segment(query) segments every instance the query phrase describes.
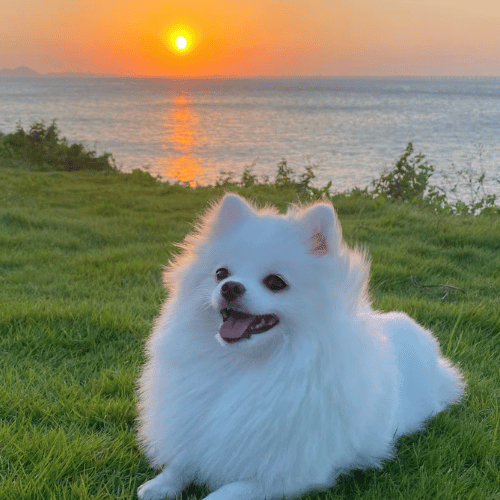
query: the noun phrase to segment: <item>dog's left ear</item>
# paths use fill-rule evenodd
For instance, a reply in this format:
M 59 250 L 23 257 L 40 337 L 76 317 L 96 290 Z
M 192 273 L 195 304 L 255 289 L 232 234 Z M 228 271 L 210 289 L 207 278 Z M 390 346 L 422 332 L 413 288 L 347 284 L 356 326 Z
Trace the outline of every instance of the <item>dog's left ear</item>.
M 339 253 L 342 239 L 342 235 L 341 228 L 334 209 L 331 205 L 324 203 L 319 203 L 305 210 L 299 219 L 303 229 L 304 238 L 309 250 L 312 255 L 321 256 Z
M 251 207 L 247 204 L 243 198 L 235 194 L 230 193 L 225 195 L 223 199 L 215 209 L 215 217 L 213 225 L 214 234 L 222 235 L 230 231 L 242 221 L 246 218 L 251 217 L 254 213 Z

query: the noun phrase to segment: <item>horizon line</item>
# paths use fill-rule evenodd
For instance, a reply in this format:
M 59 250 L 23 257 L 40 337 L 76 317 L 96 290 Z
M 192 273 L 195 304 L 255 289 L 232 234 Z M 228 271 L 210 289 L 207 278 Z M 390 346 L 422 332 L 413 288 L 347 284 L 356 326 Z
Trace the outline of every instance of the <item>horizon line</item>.
M 226 74 L 204 75 L 181 75 L 167 74 L 159 75 L 121 74 L 90 72 L 76 72 L 60 71 L 41 73 L 26 66 L 20 66 L 15 68 L 5 68 L 0 69 L 0 77 L 24 77 L 29 78 L 64 77 L 111 78 L 139 78 L 144 79 L 151 78 L 180 80 L 205 79 L 251 79 L 318 78 L 408 78 L 486 78 L 500 78 L 500 74 L 496 75 L 478 74 L 450 74 L 446 75 L 430 74 L 390 74 L 372 75 L 368 74 L 362 75 L 336 74 L 292 74 L 270 75 L 246 75 Z M 17 71 L 29 70 L 29 73 L 23 74 L 13 74 Z

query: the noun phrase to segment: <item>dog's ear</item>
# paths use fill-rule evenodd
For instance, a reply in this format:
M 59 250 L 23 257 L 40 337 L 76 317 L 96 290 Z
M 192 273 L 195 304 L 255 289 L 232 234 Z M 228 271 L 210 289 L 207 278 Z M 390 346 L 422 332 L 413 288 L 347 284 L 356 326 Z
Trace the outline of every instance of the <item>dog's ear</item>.
M 306 209 L 300 216 L 300 220 L 305 241 L 311 254 L 318 256 L 323 256 L 329 254 L 336 254 L 340 252 L 342 237 L 341 228 L 334 209 L 330 204 L 322 203 L 318 203 Z
M 251 207 L 247 204 L 243 198 L 235 194 L 230 193 L 225 195 L 221 202 L 215 207 L 215 211 L 213 223 L 213 232 L 217 235 L 222 235 L 234 229 L 241 221 L 254 215 L 254 212 Z

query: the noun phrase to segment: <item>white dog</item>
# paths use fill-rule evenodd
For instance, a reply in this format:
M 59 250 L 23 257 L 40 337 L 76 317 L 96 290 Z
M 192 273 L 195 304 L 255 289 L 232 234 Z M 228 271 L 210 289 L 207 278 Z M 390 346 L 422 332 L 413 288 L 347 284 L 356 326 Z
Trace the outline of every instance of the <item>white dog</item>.
M 207 484 L 213 491 L 206 500 L 255 500 L 291 498 L 309 490 L 330 487 L 340 473 L 350 468 L 378 466 L 391 455 L 397 437 L 420 429 L 428 419 L 462 397 L 465 385 L 459 370 L 442 356 L 434 336 L 402 312 L 382 313 L 372 310 L 367 294 L 369 264 L 364 255 L 345 246 L 333 206 L 321 202 L 305 208 L 292 208 L 284 217 L 272 209 L 256 210 L 239 197 L 230 193 L 205 215 L 194 234 L 189 235 L 182 246 L 184 250 L 167 269 L 165 282 L 170 292 L 147 345 L 147 361 L 139 383 L 139 438 L 153 465 L 164 470 L 137 490 L 141 499 L 175 498 L 190 481 Z

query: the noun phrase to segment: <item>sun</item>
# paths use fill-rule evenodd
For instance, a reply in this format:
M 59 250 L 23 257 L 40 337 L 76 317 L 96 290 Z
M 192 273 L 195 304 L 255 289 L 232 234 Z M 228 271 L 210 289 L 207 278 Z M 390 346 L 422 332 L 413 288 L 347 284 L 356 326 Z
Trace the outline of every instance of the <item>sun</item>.
M 185 50 L 187 47 L 187 39 L 183 36 L 179 35 L 175 40 L 175 46 L 180 50 Z
M 196 42 L 195 33 L 193 29 L 185 25 L 175 25 L 168 30 L 164 39 L 165 42 L 168 48 L 175 53 L 180 55 L 190 53 L 194 49 Z

